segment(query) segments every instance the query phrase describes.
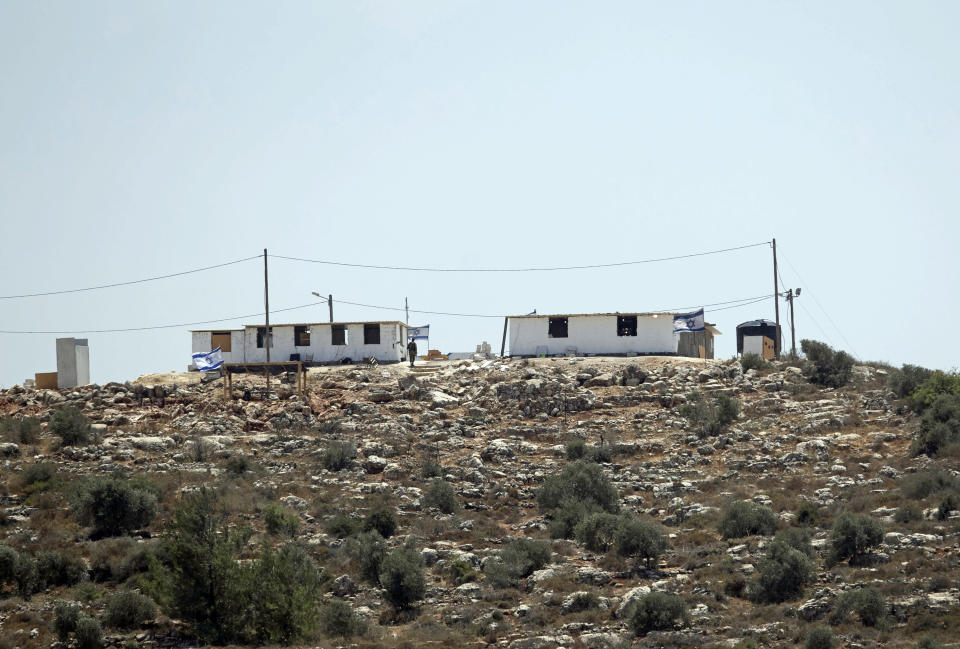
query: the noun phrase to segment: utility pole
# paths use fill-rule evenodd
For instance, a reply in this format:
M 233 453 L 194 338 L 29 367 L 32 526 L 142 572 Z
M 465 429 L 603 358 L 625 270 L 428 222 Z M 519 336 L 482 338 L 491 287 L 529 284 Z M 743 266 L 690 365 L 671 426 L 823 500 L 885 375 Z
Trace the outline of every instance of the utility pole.
M 333 323 L 334 321 L 333 309 L 332 294 L 328 294 L 329 317 L 330 322 Z
M 270 363 L 270 356 L 271 336 L 269 320 L 269 302 L 268 279 L 268 259 L 267 250 L 265 247 L 264 252 L 264 274 L 265 308 L 265 335 L 266 357 L 266 361 Z
M 800 296 L 801 288 L 787 290 L 786 297 L 790 306 L 791 336 L 791 353 L 793 358 L 796 358 L 797 354 L 796 350 L 794 316 L 794 299 Z
M 781 341 L 780 328 L 779 305 L 778 273 L 776 247 L 776 240 L 774 237 L 772 241 L 774 285 L 775 290 L 774 295 L 776 326 L 776 332 L 777 338 L 775 342 L 775 358 L 779 359 L 780 355 Z
M 405 322 L 408 326 L 409 324 L 409 310 L 408 299 L 409 298 L 405 297 Z

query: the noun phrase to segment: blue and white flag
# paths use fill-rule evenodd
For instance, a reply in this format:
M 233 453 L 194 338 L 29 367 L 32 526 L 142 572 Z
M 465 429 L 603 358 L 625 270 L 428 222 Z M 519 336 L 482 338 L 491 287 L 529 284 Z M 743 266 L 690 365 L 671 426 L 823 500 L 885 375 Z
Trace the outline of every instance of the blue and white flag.
M 408 327 L 408 340 L 429 339 L 429 325 L 424 326 L 416 327 Z
M 674 326 L 673 333 L 705 331 L 704 311 L 702 308 L 696 312 L 685 314 L 678 314 L 674 316 Z
M 219 369 L 223 364 L 221 347 L 218 347 L 210 352 L 202 353 L 197 353 L 192 355 L 193 362 L 199 371 L 210 371 Z

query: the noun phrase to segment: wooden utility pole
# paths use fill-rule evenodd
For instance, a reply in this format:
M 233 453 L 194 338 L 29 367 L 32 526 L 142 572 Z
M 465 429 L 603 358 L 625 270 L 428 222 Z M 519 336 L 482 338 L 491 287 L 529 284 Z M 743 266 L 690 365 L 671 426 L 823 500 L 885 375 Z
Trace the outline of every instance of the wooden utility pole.
M 409 310 L 408 299 L 409 298 L 405 297 L 405 322 L 408 326 L 409 324 Z
M 264 252 L 264 280 L 265 302 L 265 333 L 266 361 L 269 363 L 271 359 L 270 356 L 270 346 L 271 340 L 269 318 L 269 300 L 268 277 L 268 259 L 267 250 L 265 247 Z
M 796 289 L 789 289 L 786 294 L 786 299 L 788 300 L 790 307 L 791 335 L 791 353 L 793 358 L 797 357 L 795 338 L 794 309 L 794 299 L 800 296 L 800 288 Z
M 333 309 L 332 294 L 328 294 L 329 319 L 332 324 L 334 321 Z
M 504 358 L 506 338 L 507 336 L 508 321 L 508 317 L 505 317 L 504 322 L 503 336 L 502 341 L 500 357 Z
M 775 358 L 779 359 L 781 343 L 780 328 L 779 305 L 778 273 L 776 247 L 776 240 L 774 237 L 772 241 L 773 257 L 773 263 L 774 285 L 775 290 L 774 295 L 775 309 L 776 327 L 775 354 Z

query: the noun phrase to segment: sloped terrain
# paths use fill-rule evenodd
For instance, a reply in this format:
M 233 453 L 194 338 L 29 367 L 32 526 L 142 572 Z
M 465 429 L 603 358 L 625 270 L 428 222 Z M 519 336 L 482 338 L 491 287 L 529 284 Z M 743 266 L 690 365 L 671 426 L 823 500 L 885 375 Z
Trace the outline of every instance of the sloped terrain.
M 828 625 L 844 647 L 912 647 L 925 635 L 947 642 L 960 635 L 957 502 L 952 501 L 955 461 L 909 454 L 917 419 L 889 392 L 885 369 L 856 365 L 853 382 L 840 389 L 820 389 L 786 363 L 745 372 L 739 362 L 655 358 L 464 360 L 410 370 L 405 365 L 311 369 L 306 397 L 279 383 L 264 400 L 262 379 L 235 377 L 233 398 L 224 400 L 222 382 L 199 383 L 196 375 L 173 375 L 60 391 L 14 388 L 0 392 L 0 414 L 43 422 L 35 435 L 9 436 L 3 443 L 1 542 L 23 556 L 52 551 L 83 561 L 83 575 L 32 593 L 20 592 L 11 571 L 0 599 L 0 647 L 66 647 L 79 637 L 54 633 L 55 601 L 77 601 L 85 615 L 102 622 L 105 643 L 115 646 L 164 647 L 197 643 L 196 627 L 163 603 L 153 579 L 176 513 L 199 489 L 216 493 L 230 529 L 246 529 L 237 561 L 254 561 L 260 548 L 296 544 L 323 570 L 323 585 L 310 607 L 329 612 L 330 601 L 346 601 L 359 622 L 354 634 L 335 638 L 328 623 L 298 639 L 297 646 L 424 647 L 709 647 L 795 647 L 814 625 Z M 615 489 L 617 513 L 660 527 L 667 545 L 651 562 L 603 548 L 591 552 L 582 539 L 550 539 L 556 513 L 537 499 L 543 485 L 582 455 L 580 464 L 596 463 Z M 777 529 L 798 529 L 811 537 L 813 574 L 796 594 L 777 602 L 751 596 L 774 532 L 723 537 L 718 528 L 732 502 L 759 504 L 773 511 Z M 72 489 L 91 476 L 150 481 L 157 501 L 156 516 L 120 536 L 103 535 L 78 515 Z M 423 561 L 424 593 L 408 606 L 396 606 L 376 574 L 366 574 L 361 525 L 377 510 L 397 523 L 384 548 L 412 547 Z M 832 527 L 843 513 L 868 516 L 883 528 L 880 542 L 849 559 L 829 560 Z M 112 596 L 130 588 L 160 599 L 160 609 L 128 630 L 111 627 L 106 613 Z M 651 592 L 679 595 L 688 612 L 654 630 L 637 630 L 634 604 Z M 535 570 L 505 580 L 495 571 L 516 538 L 548 543 L 549 555 Z M 706 432 L 689 409 L 695 390 L 707 403 L 721 395 L 738 400 L 740 413 L 730 423 Z M 51 415 L 66 406 L 74 407 L 93 423 L 90 442 L 67 445 L 52 431 Z M 868 626 L 865 613 L 838 615 L 845 593 L 870 586 L 882 596 L 882 619 Z M 917 485 L 933 475 L 941 482 L 929 489 Z M 453 500 L 437 485 L 450 484 Z

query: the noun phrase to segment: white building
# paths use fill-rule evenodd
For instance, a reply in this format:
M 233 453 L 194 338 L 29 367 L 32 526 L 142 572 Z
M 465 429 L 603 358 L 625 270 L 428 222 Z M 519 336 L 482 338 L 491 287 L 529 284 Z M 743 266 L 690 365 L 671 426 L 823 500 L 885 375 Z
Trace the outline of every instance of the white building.
M 607 313 L 603 314 L 532 315 L 508 316 L 509 332 L 509 356 L 594 355 L 675 355 L 678 350 L 679 334 L 673 334 L 673 313 Z
M 296 358 L 302 361 L 320 363 L 333 363 L 349 359 L 356 362 L 373 357 L 380 362 L 398 362 L 406 359 L 407 325 L 398 321 L 378 321 L 374 322 L 338 322 L 271 325 L 272 339 L 270 349 L 270 361 L 289 361 Z M 202 353 L 220 347 L 224 363 L 257 363 L 266 361 L 266 331 L 263 325 L 246 325 L 244 329 L 228 330 L 192 330 L 192 353 Z

